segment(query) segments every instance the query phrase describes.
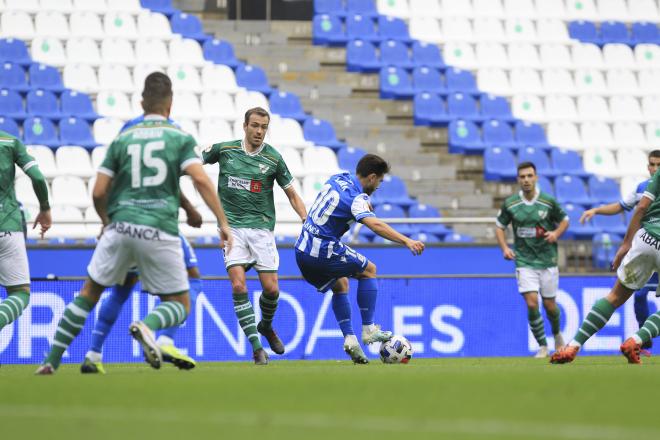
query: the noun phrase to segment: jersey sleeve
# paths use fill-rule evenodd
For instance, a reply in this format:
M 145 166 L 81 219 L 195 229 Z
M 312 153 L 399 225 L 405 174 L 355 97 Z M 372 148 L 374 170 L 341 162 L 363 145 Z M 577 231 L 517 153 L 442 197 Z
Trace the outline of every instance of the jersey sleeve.
M 27 173 L 29 169 L 38 165 L 34 158 L 28 153 L 26 148 L 20 140 L 16 139 L 14 141 L 14 159 L 15 163 Z
M 512 219 L 510 213 L 507 208 L 505 204 L 503 204 L 497 215 L 496 220 L 495 222 L 497 227 L 501 229 L 506 229 L 509 224 L 510 224 Z
M 648 198 L 652 201 L 656 201 L 655 200 L 658 196 L 660 192 L 660 173 L 656 172 L 651 179 L 642 196 Z
M 356 221 L 360 221 L 367 217 L 375 217 L 375 215 L 371 209 L 370 197 L 366 194 L 362 193 L 353 198 L 351 205 L 351 213 Z
M 293 181 L 293 177 L 290 172 L 284 160 L 285 159 L 280 158 L 277 165 L 276 172 L 276 180 L 278 184 L 282 189 L 286 189 L 292 185 Z
M 108 148 L 104 159 L 97 171 L 110 177 L 113 178 L 118 170 L 118 160 L 117 155 L 118 145 L 116 140 L 110 144 Z
M 635 206 L 637 202 L 637 192 L 638 191 L 635 190 L 631 191 L 627 194 L 623 196 L 619 202 L 619 203 L 623 209 L 627 211 L 631 211 Z
M 202 154 L 202 159 L 204 164 L 213 164 L 218 162 L 220 157 L 220 150 L 221 148 L 219 144 L 212 144 L 203 149 Z
M 202 164 L 202 161 L 199 156 L 198 151 L 197 143 L 192 136 L 187 136 L 184 142 L 183 146 L 181 150 L 180 161 L 180 170 L 183 172 L 186 168 L 192 164 Z
M 551 212 L 551 218 L 557 223 L 559 223 L 568 218 L 568 216 L 564 209 L 562 207 L 557 201 L 553 199 L 552 207 Z

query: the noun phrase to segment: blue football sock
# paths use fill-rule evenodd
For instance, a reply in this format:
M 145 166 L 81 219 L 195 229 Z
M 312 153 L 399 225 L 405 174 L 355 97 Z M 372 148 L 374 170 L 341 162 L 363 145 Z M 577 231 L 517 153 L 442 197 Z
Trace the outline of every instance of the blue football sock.
M 358 280 L 357 301 L 361 314 L 363 325 L 369 325 L 374 323 L 374 317 L 377 297 L 378 285 L 377 279 L 373 278 L 367 278 Z
M 201 279 L 197 278 L 189 278 L 190 290 L 189 288 L 190 304 L 191 310 L 194 310 L 194 306 L 197 295 L 201 292 L 202 288 L 202 283 Z M 168 337 L 173 340 L 180 326 L 176 326 L 168 327 L 158 332 L 158 336 L 164 336 Z
M 351 308 L 347 292 L 343 294 L 333 294 L 332 301 L 332 308 L 340 328 L 344 336 L 350 335 L 354 335 L 351 319 Z
M 649 316 L 648 293 L 649 289 L 645 287 L 635 293 L 634 302 L 634 308 L 636 319 L 640 329 L 644 324 Z
M 107 336 L 111 330 L 119 315 L 124 304 L 131 294 L 133 289 L 133 285 L 115 285 L 109 297 L 103 301 L 92 335 L 92 342 L 90 350 L 101 354 L 103 345 Z

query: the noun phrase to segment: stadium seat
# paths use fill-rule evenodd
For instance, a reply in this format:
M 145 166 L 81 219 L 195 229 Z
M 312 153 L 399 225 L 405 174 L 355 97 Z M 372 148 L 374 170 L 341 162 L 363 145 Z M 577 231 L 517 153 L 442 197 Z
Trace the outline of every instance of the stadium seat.
M 619 20 L 626 22 L 630 20 L 628 8 L 625 0 L 596 0 L 597 12 L 601 20 Z
M 62 117 L 59 107 L 58 101 L 54 93 L 48 91 L 38 90 L 32 90 L 27 94 L 26 101 L 26 109 L 31 116 L 37 116 L 42 118 L 59 119 Z
M 517 121 L 515 124 L 515 130 L 516 140 L 523 145 L 544 148 L 549 148 L 549 146 L 545 131 L 541 125 L 527 121 Z
M 91 156 L 91 160 L 92 168 L 95 172 L 100 166 L 105 158 L 107 151 L 107 147 L 103 146 L 98 146 L 100 147 L 95 147 L 92 151 Z
M 505 148 L 493 147 L 487 147 L 484 152 L 484 179 L 488 181 L 513 181 L 517 178 L 516 160 L 511 150 Z
M 583 205 L 591 205 L 595 202 L 588 194 L 585 185 L 581 179 L 570 175 L 566 175 L 557 178 L 555 181 L 555 192 L 557 197 L 557 201 L 561 204 L 568 203 Z
M 114 118 L 100 118 L 93 122 L 93 129 L 94 137 L 99 144 L 107 145 L 111 143 L 117 135 L 124 124 L 122 120 Z
M 628 45 L 622 44 L 606 44 L 603 48 L 602 52 L 604 65 L 608 68 L 621 68 L 625 69 L 635 64 L 633 51 Z
M 530 43 L 512 43 L 508 45 L 507 55 L 508 53 L 509 67 L 522 67 L 539 69 L 545 66 L 541 63 L 539 52 L 536 47 Z
M 209 39 L 203 43 L 203 55 L 205 59 L 214 63 L 228 66 L 234 69 L 238 67 L 241 63 L 235 56 L 232 44 L 224 40 L 216 39 Z
M 444 60 L 437 45 L 422 42 L 415 40 L 412 45 L 412 59 L 416 66 L 425 66 L 431 68 L 442 68 L 446 67 Z
M 326 173 L 335 174 L 340 172 L 335 152 L 327 147 L 317 147 L 311 146 L 303 149 L 302 152 L 302 163 L 307 174 L 319 174 Z
M 522 94 L 520 95 L 515 95 L 512 100 L 512 111 L 513 115 L 521 119 L 536 122 L 542 122 L 547 121 L 543 104 L 540 98 L 535 95 Z
M 335 132 L 330 122 L 322 119 L 314 118 L 308 118 L 303 125 L 303 130 L 305 139 L 312 142 L 317 145 L 329 147 L 335 150 L 346 146 L 347 145 L 336 138 Z
M 497 68 L 485 68 L 479 70 L 477 74 L 477 83 L 481 91 L 489 94 L 509 96 L 513 93 L 507 72 L 503 69 Z
M 107 9 L 107 0 L 74 0 L 72 11 L 86 11 L 98 13 L 104 13 Z
M 508 17 L 505 24 L 506 39 L 510 42 L 537 42 L 537 34 L 535 24 L 532 20 L 524 18 L 514 18 Z
M 20 11 L 24 12 L 33 13 L 38 12 L 40 7 L 39 0 L 6 0 L 6 6 L 7 10 Z
M 551 181 L 548 177 L 540 175 L 538 176 L 537 185 L 538 189 L 554 197 L 554 187 Z
M 579 117 L 583 121 L 607 121 L 611 120 L 611 116 L 608 104 L 604 97 L 598 96 L 579 96 L 577 99 L 577 105 Z
M 164 40 L 168 40 L 172 38 L 171 26 L 168 19 L 164 15 L 144 10 L 137 15 L 137 27 L 140 38 L 154 38 Z
M 99 89 L 98 81 L 95 70 L 92 66 L 84 64 L 67 64 L 63 70 L 63 83 L 65 87 L 87 93 L 96 93 Z
M 481 116 L 484 120 L 495 119 L 507 122 L 513 122 L 514 120 L 509 103 L 506 98 L 489 94 L 482 94 L 480 97 L 480 110 Z
M 601 45 L 603 42 L 595 25 L 593 22 L 585 21 L 582 20 L 578 21 L 569 22 L 568 27 L 569 33 L 571 38 L 578 40 L 584 43 L 589 43 Z
M 408 52 L 408 46 L 402 42 L 394 40 L 381 41 L 380 48 L 380 55 L 382 66 L 391 66 L 412 69 L 414 66 L 414 62 L 412 61 Z
M 631 21 L 639 21 L 656 22 L 660 21 L 660 16 L 656 2 L 653 0 L 628 0 L 627 4 Z
M 620 172 L 622 176 L 635 176 L 640 174 L 640 170 L 644 170 L 648 162 L 647 157 L 643 150 L 635 148 L 628 149 L 622 149 L 617 152 L 617 168 Z
M 478 61 L 479 68 L 488 68 L 490 67 L 501 68 L 510 66 L 508 55 L 505 49 L 504 45 L 488 41 L 486 42 L 481 42 L 476 44 L 475 55 Z
M 72 0 L 39 0 L 39 9 L 46 11 L 57 11 L 66 13 L 70 13 L 74 10 Z
M 413 41 L 409 34 L 408 27 L 405 21 L 390 14 L 386 14 L 378 16 L 378 28 L 380 37 L 384 40 L 391 40 L 400 41 L 406 43 L 410 43 Z M 394 5 L 401 5 L 405 4 L 405 0 L 398 0 Z
M 35 31 L 33 22 L 29 14 L 24 11 L 6 10 L 0 15 L 0 36 L 4 38 L 16 38 L 24 40 L 32 40 L 35 36 Z
M 493 17 L 486 17 L 482 16 L 480 17 L 474 17 L 473 21 L 474 23 L 474 40 L 477 42 L 493 42 L 504 41 L 506 38 L 503 23 L 499 18 Z
M 130 72 L 127 66 L 116 64 L 104 64 L 98 70 L 99 87 L 101 90 L 130 93 L 136 89 Z M 177 80 L 176 75 L 169 75 L 174 84 Z
M 403 208 L 395 204 L 387 203 L 381 203 L 375 207 L 374 212 L 377 217 L 386 219 L 389 218 L 403 218 L 407 217 L 404 212 Z M 408 224 L 403 224 L 398 223 L 394 224 L 389 225 L 398 232 L 404 235 L 409 236 L 414 232 L 412 227 Z
M 203 89 L 201 79 L 198 72 L 198 69 L 188 64 L 180 64 L 178 65 L 170 65 L 167 69 L 167 73 L 172 81 L 172 85 L 174 92 L 183 91 L 197 93 L 202 93 Z
M 421 17 L 412 17 L 409 22 L 410 35 L 413 39 L 429 43 L 437 44 L 442 43 L 443 39 L 438 19 L 427 16 Z
M 449 18 L 441 19 L 441 27 L 444 41 L 456 41 L 460 42 L 465 41 L 474 41 L 474 33 L 471 22 L 467 17 L 453 17 Z
M 55 157 L 52 149 L 48 147 L 40 145 L 31 145 L 27 147 L 28 153 L 34 157 L 39 166 L 39 169 L 47 179 L 51 179 L 63 173 L 58 170 L 55 160 Z
M 495 119 L 491 119 L 484 122 L 482 126 L 484 144 L 491 146 L 505 148 L 516 148 L 521 145 L 515 140 L 511 126 L 507 122 Z
M 575 89 L 575 84 L 572 76 L 568 70 L 564 69 L 558 69 L 554 68 L 552 69 L 544 70 L 542 73 L 542 86 L 545 93 L 549 95 L 568 95 L 574 93 Z
M 289 147 L 300 149 L 313 147 L 313 143 L 305 140 L 302 129 L 298 121 L 288 118 L 282 118 L 277 115 L 272 115 L 269 126 L 268 133 L 266 139 L 272 141 L 276 146 Z M 237 123 L 240 122 L 242 123 L 242 119 L 237 119 Z M 242 126 L 240 132 L 242 135 Z M 336 162 L 336 158 L 334 158 L 335 164 Z
M 467 43 L 451 42 L 447 42 L 444 46 L 444 51 L 443 51 L 445 59 L 448 65 L 454 66 L 461 69 L 473 69 L 478 68 L 479 64 L 472 45 Z
M 95 170 L 92 166 L 89 153 L 84 148 L 76 146 L 62 146 L 56 150 L 55 155 L 58 170 L 60 175 L 73 176 L 84 178 L 90 178 L 96 174 Z
M 586 122 L 580 125 L 580 136 L 582 140 L 582 144 L 584 148 L 594 148 L 598 147 L 607 148 L 618 148 L 614 141 L 609 125 L 603 122 Z
M 657 96 L 644 96 L 642 99 L 642 114 L 638 116 L 634 113 L 633 113 L 636 117 L 630 119 L 634 120 L 656 121 L 658 115 L 660 111 L 660 98 Z M 639 107 L 637 105 L 636 111 Z
M 504 12 L 506 17 L 514 17 L 535 18 L 537 15 L 534 4 L 532 0 L 504 0 L 503 7 Z
M 621 214 L 617 214 L 615 215 L 598 215 L 593 217 L 592 222 L 593 227 L 600 232 L 605 233 L 610 233 L 614 234 L 625 235 L 627 230 L 627 226 L 624 222 L 624 216 Z
M 37 62 L 59 67 L 64 66 L 67 62 L 67 56 L 65 53 L 64 47 L 59 39 L 52 37 L 43 37 L 39 36 L 32 41 L 31 48 L 31 55 L 35 62 Z
M 81 146 L 87 148 L 92 148 L 98 145 L 93 136 L 88 122 L 84 119 L 73 117 L 70 117 L 61 119 L 59 126 L 61 144 Z
M 102 115 L 108 117 L 114 117 L 126 120 L 134 116 L 134 112 L 131 107 L 128 97 L 124 93 L 109 91 L 102 91 L 98 93 L 96 101 L 98 112 Z M 173 107 L 175 109 L 176 102 Z
M 547 125 L 548 140 L 551 145 L 562 148 L 567 148 L 575 150 L 584 150 L 583 145 L 577 125 L 570 122 L 552 122 Z
M 637 67 L 641 69 L 658 69 L 660 66 L 660 48 L 655 44 L 638 44 L 635 48 L 635 58 Z M 646 90 L 645 83 L 642 75 L 646 73 L 648 76 L 649 71 L 641 71 L 639 77 L 639 85 L 642 90 Z
M 455 232 L 453 233 L 447 234 L 444 239 L 445 244 L 446 243 L 452 243 L 456 244 L 465 243 L 465 244 L 474 242 L 474 238 L 468 235 L 456 233 Z
M 107 12 L 103 17 L 103 27 L 105 35 L 104 41 L 108 38 L 120 38 L 130 40 L 137 40 L 139 36 L 134 15 L 126 11 L 116 11 L 114 12 Z M 117 2 L 113 1 L 109 4 L 114 4 Z
M 357 14 L 354 15 L 349 13 L 346 19 L 346 35 L 349 40 L 358 39 L 365 41 L 380 42 L 381 38 L 377 32 L 374 21 L 370 17 Z
M 94 110 L 90 97 L 86 94 L 75 91 L 67 90 L 60 96 L 61 107 L 61 111 L 64 116 L 72 116 L 89 120 L 94 120 L 100 117 Z
M 20 92 L 24 92 L 28 91 L 30 87 L 28 87 L 25 70 L 18 64 L 9 62 L 5 62 L 0 69 L 0 89 L 8 89 Z
M 633 22 L 631 29 L 631 42 L 633 45 L 646 44 L 660 44 L 660 32 L 658 28 L 657 24 L 650 22 Z
M 569 48 L 566 44 L 549 43 L 547 44 L 541 44 L 539 50 L 541 62 L 545 69 L 554 68 L 558 68 L 565 69 L 574 68 Z
M 585 171 L 603 176 L 615 178 L 621 177 L 621 172 L 617 165 L 613 152 L 602 148 L 592 148 L 585 151 L 583 157 Z
M 217 90 L 224 91 L 228 93 L 237 93 L 240 89 L 237 84 L 234 72 L 228 65 L 206 65 L 201 72 L 201 79 L 204 90 Z
M 594 0 L 581 0 L 573 2 L 571 1 L 566 2 L 566 13 L 568 18 L 572 20 L 598 20 L 598 13 L 594 4 Z
M 55 126 L 52 121 L 46 118 L 30 117 L 25 120 L 23 127 L 23 136 L 25 144 L 32 144 L 45 145 L 51 147 L 56 147 L 60 145 Z
M 230 125 L 226 120 L 221 119 L 203 118 L 199 124 L 199 142 L 203 145 L 208 145 L 227 140 L 235 139 L 232 132 Z
M 270 98 L 269 96 L 270 109 L 272 113 L 277 114 L 284 118 L 291 118 L 296 120 L 301 123 L 309 117 L 303 110 L 299 97 L 295 94 L 282 91 L 278 91 L 275 93 L 271 93 Z
M 401 206 L 406 208 L 416 203 L 408 194 L 408 191 L 404 182 L 401 178 L 393 175 L 387 174 L 380 186 L 377 193 L 375 193 L 373 198 L 374 203 L 388 203 Z
M 195 94 L 188 92 L 174 92 L 173 101 L 171 113 L 171 117 L 175 120 L 180 119 L 187 119 L 200 120 L 203 116 L 202 114 L 199 100 Z
M 22 137 L 21 136 L 19 127 L 16 121 L 10 117 L 0 116 L 0 130 L 4 131 L 18 138 Z
M 245 112 L 249 109 L 255 107 L 261 107 L 269 111 L 270 109 L 268 101 L 262 93 L 255 91 L 249 91 L 242 89 L 235 96 L 235 103 L 237 114 L 242 121 Z
M 406 70 L 400 67 L 387 67 L 380 70 L 380 99 L 411 99 L 415 93 L 410 76 Z
M 314 202 L 318 194 L 322 190 L 323 186 L 330 176 L 329 174 L 323 174 L 319 175 L 315 174 L 305 176 L 302 180 L 302 192 L 301 192 L 303 200 L 307 206 Z
M 592 176 L 588 179 L 589 191 L 592 198 L 598 203 L 605 204 L 618 202 L 620 199 L 620 195 L 619 186 L 615 180 L 599 176 Z
M 78 63 L 96 66 L 102 64 L 100 52 L 96 42 L 90 37 L 75 37 L 68 39 L 65 46 L 66 58 L 67 64 L 73 64 Z M 42 59 L 38 60 L 46 63 L 46 61 Z
M 342 17 L 346 17 L 346 10 L 345 5 L 343 0 L 314 0 L 314 14 L 333 14 Z
M 411 234 L 410 237 L 411 239 L 421 241 L 426 244 L 434 244 L 443 242 L 443 238 L 435 234 L 428 233 L 424 231 L 425 232 L 419 232 Z
M 16 197 L 19 200 L 26 206 L 39 206 L 39 202 L 36 196 L 33 188 L 31 178 L 22 175 L 17 177 L 15 181 L 14 186 Z M 47 187 L 50 186 L 46 182 Z M 48 192 L 51 194 L 51 191 Z
M 570 96 L 555 95 L 551 96 L 547 96 L 544 103 L 546 120 L 550 122 L 557 121 L 572 121 L 578 119 L 577 115 L 577 111 L 574 100 Z
M 444 100 L 439 95 L 431 93 L 419 93 L 415 95 L 413 102 L 413 116 L 415 125 L 446 126 L 452 118 L 447 114 Z
M 593 236 L 592 243 L 593 252 L 592 257 L 592 263 L 595 268 L 602 269 L 610 269 L 613 260 L 619 247 L 622 242 L 622 236 L 615 234 L 603 232 L 605 233 L 598 233 Z
M 451 229 L 441 223 L 436 223 L 434 224 L 411 224 L 412 232 L 431 234 L 444 238 L 445 235 L 451 233 Z M 410 206 L 409 210 L 409 218 L 438 218 L 442 217 L 439 211 L 434 207 L 424 204 L 418 204 Z
M 347 71 L 352 72 L 372 73 L 379 71 L 382 65 L 378 57 L 375 46 L 371 42 L 360 40 L 354 40 L 349 42 L 346 48 L 346 59 Z
M 629 34 L 626 24 L 620 21 L 609 21 L 601 23 L 600 30 L 602 42 L 604 44 L 618 43 L 631 45 L 634 44 Z
M 140 63 L 145 64 L 149 64 L 161 66 L 167 66 L 170 62 L 170 56 L 165 42 L 161 39 L 152 38 L 146 39 L 147 38 L 138 40 L 135 45 L 136 60 L 140 60 Z
M 639 94 L 639 87 L 637 83 L 637 80 L 633 72 L 629 70 L 619 69 L 609 70 L 606 74 L 606 79 L 608 90 L 610 95 L 627 95 L 631 97 Z
M 537 70 L 529 68 L 513 68 L 510 73 L 510 77 L 513 93 L 518 94 L 539 94 L 543 93 L 543 88 L 540 76 Z
M 551 157 L 554 168 L 558 173 L 570 175 L 578 177 L 585 177 L 589 175 L 584 169 L 581 156 L 577 152 L 569 150 L 557 148 L 553 148 L 551 151 Z
M 634 122 L 622 122 L 618 121 L 613 124 L 613 129 L 614 143 L 620 148 L 643 148 L 646 144 L 646 140 L 643 128 L 641 124 Z
M 27 47 L 22 40 L 13 38 L 2 38 L 0 41 L 0 63 L 10 62 L 26 66 L 32 63 Z
M 59 72 L 56 68 L 42 64 L 33 63 L 29 68 L 30 86 L 34 89 L 41 89 L 56 92 L 62 92 L 65 88 L 62 81 L 62 78 Z
M 3 116 L 11 118 L 15 120 L 24 120 L 27 116 L 21 95 L 17 92 L 12 90 L 2 89 L 0 92 L 0 112 Z
M 463 120 L 452 120 L 449 124 L 448 133 L 449 152 L 452 153 L 477 154 L 483 151 L 486 147 L 482 140 L 478 127 L 474 122 Z
M 377 17 L 378 13 L 374 0 L 346 0 L 346 7 L 347 15 L 355 14 L 359 14 L 368 17 Z
M 169 54 L 172 61 L 175 61 L 180 64 L 185 64 L 200 67 L 204 66 L 207 62 L 204 58 L 201 46 L 198 42 L 192 39 L 183 38 L 181 39 L 173 39 L 169 44 Z
M 172 6 L 172 0 L 140 0 L 141 6 L 155 12 L 161 13 L 170 16 L 177 12 L 179 12 Z
M 132 66 L 136 64 L 136 60 L 133 46 L 130 41 L 124 38 L 106 38 L 101 43 L 101 57 L 105 65 L 121 65 Z
M 447 89 L 440 71 L 434 68 L 422 67 L 418 67 L 413 70 L 412 77 L 415 92 L 442 93 L 446 93 Z
M 217 118 L 232 121 L 236 119 L 237 114 L 233 99 L 228 93 L 221 91 L 207 91 L 201 95 L 201 113 L 204 118 Z
M 356 168 L 359 161 L 367 152 L 360 148 L 348 146 L 337 150 L 337 159 L 339 168 L 347 172 L 355 173 Z
M 560 202 L 569 219 L 569 226 L 565 235 L 568 240 L 569 238 L 576 239 L 591 239 L 595 234 L 599 232 L 593 225 L 591 221 L 586 222 L 585 225 L 581 224 L 579 220 L 585 209 L 578 204 Z
M 70 36 L 76 38 L 89 38 L 95 40 L 102 40 L 105 36 L 104 28 L 98 14 L 96 12 L 86 11 L 73 11 L 69 17 L 70 27 Z
M 348 40 L 342 22 L 337 15 L 333 15 L 322 14 L 314 16 L 312 23 L 313 44 L 317 45 L 340 46 L 345 45 Z
M 498 18 L 504 18 L 504 11 L 501 0 L 472 0 L 475 16 L 491 17 Z
M 445 75 L 446 82 L 448 91 L 453 92 L 460 92 L 468 94 L 475 94 L 479 92 L 475 79 L 475 78 L 471 72 L 457 68 L 451 68 L 446 70 Z
M 197 16 L 183 12 L 175 12 L 170 19 L 170 23 L 172 32 L 181 35 L 185 38 L 193 39 L 203 43 L 207 40 L 212 37 L 204 33 L 201 20 Z

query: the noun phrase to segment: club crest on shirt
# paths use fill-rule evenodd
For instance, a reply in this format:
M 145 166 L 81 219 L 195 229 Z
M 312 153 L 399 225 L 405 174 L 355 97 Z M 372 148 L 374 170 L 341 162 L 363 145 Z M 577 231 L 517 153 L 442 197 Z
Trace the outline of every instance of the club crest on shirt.
M 268 171 L 270 167 L 267 165 L 261 164 L 260 162 L 259 167 L 260 171 L 263 175 L 264 174 Z
M 538 214 L 541 219 L 545 219 L 547 216 L 548 211 L 546 210 L 540 210 L 539 209 Z

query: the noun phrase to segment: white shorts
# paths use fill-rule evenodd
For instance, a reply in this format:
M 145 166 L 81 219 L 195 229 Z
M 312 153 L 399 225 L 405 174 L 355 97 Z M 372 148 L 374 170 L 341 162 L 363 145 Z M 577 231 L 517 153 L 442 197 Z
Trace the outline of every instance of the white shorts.
M 233 245 L 229 253 L 224 252 L 225 265 L 227 269 L 234 266 L 244 266 L 247 268 L 253 267 L 259 272 L 277 272 L 279 267 L 279 255 L 277 250 L 273 231 L 265 229 L 245 228 L 231 228 L 233 239 Z
M 638 230 L 633 239 L 631 248 L 625 256 L 617 271 L 617 276 L 620 282 L 626 287 L 635 291 L 644 287 L 653 273 L 660 270 L 660 241 L 641 228 Z
M 0 285 L 10 287 L 30 284 L 30 279 L 29 268 L 25 244 L 25 240 L 23 232 L 13 232 L 0 232 Z
M 554 267 L 543 269 L 537 269 L 524 267 L 516 268 L 516 275 L 519 293 L 538 292 L 544 298 L 555 298 L 557 293 L 558 288 L 559 274 L 558 267 Z
M 188 278 L 184 262 L 180 237 L 152 227 L 121 222 L 109 225 L 104 231 L 87 268 L 90 279 L 103 286 L 110 286 L 123 283 L 129 269 L 135 266 L 139 267 L 142 289 L 154 294 L 176 294 L 189 290 Z

